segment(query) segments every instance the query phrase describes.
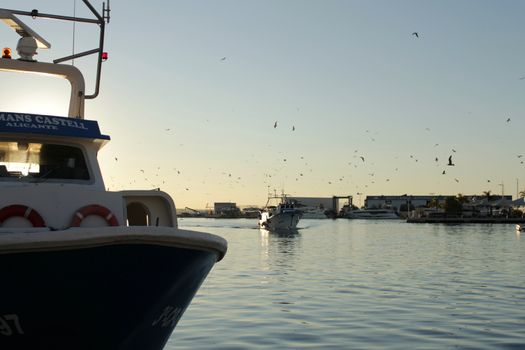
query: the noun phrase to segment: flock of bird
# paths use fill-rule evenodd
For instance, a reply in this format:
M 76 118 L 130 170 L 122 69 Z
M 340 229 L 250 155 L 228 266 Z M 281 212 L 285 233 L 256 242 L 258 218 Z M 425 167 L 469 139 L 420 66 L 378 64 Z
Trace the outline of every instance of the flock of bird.
M 280 164 L 275 164 L 275 168 L 266 168 L 266 172 L 264 172 L 264 183 L 269 186 L 274 185 L 273 181 L 278 178 L 291 167 L 296 167 L 294 176 L 290 176 L 296 181 L 300 181 L 304 179 L 309 175 L 315 175 L 315 166 L 313 166 L 301 155 L 299 159 L 295 159 L 290 155 L 278 154 L 283 162 Z M 144 169 L 139 169 L 141 180 L 139 177 L 140 182 L 144 182 L 154 188 L 161 188 L 166 187 L 168 182 L 175 176 L 181 176 L 182 172 L 177 168 L 172 168 L 169 173 L 161 172 L 161 167 L 157 167 L 155 172 L 147 171 Z M 373 163 L 368 164 L 367 155 L 355 149 L 353 157 L 357 160 L 348 162 L 348 166 L 353 166 L 355 170 L 361 168 L 366 169 L 367 174 L 371 180 L 369 184 L 364 183 L 359 184 L 355 184 L 358 192 L 361 191 L 370 184 L 374 184 L 377 177 L 376 172 L 373 167 Z M 209 174 L 208 180 L 212 178 L 215 181 L 222 179 L 223 183 L 232 186 L 237 186 L 242 185 L 243 177 L 236 175 L 225 169 L 214 169 L 208 168 Z M 453 158 L 456 148 L 450 148 L 451 152 L 446 163 L 440 163 L 440 157 L 434 156 L 434 163 L 442 169 L 440 169 L 441 175 L 448 175 L 446 170 L 451 169 L 450 173 L 454 174 L 451 168 L 457 166 Z M 352 181 L 352 170 L 345 175 L 335 176 L 331 178 L 322 179 L 329 185 L 346 181 Z M 384 177 L 384 181 L 389 182 L 393 179 L 394 174 L 400 169 L 396 167 Z M 283 129 L 278 120 L 274 120 L 273 125 L 273 129 Z M 420 32 L 413 32 L 412 35 L 416 40 L 421 38 Z M 419 158 L 412 154 L 408 157 L 415 162 L 419 162 Z M 286 129 L 296 132 L 296 125 L 286 126 Z M 183 186 L 183 191 L 190 191 L 190 187 Z M 225 62 L 228 57 L 222 57 L 218 61 Z M 506 123 L 511 123 L 511 117 L 506 117 Z M 461 181 L 455 176 L 453 179 L 457 184 Z M 523 164 L 522 155 L 518 155 L 521 164 Z M 170 132 L 172 128 L 165 128 L 164 131 Z M 204 179 L 201 181 L 203 185 L 208 181 Z M 370 137 L 370 141 L 375 141 L 375 137 Z M 114 157 L 116 163 L 119 161 L 118 157 Z M 433 147 L 438 147 L 439 143 L 435 143 Z M 430 132 L 430 128 L 425 128 L 425 131 Z M 370 134 L 370 130 L 366 130 L 365 133 Z M 136 183 L 136 179 L 129 183 Z M 521 77 L 520 80 L 525 80 L 525 77 Z M 487 182 L 492 182 L 489 178 Z

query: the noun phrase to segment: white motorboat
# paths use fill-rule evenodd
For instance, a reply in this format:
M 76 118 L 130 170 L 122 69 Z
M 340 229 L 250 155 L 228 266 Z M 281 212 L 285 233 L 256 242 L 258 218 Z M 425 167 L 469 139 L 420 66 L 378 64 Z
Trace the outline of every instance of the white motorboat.
M 104 8 L 102 17 L 86 0 L 82 0 L 96 18 L 83 18 L 44 14 L 36 10 L 28 12 L 0 8 L 0 19 L 22 36 L 18 45 L 18 59 L 8 48 L 4 49 L 0 63 L 0 72 L 33 73 L 68 79 L 71 85 L 68 116 L 63 116 L 18 112 L 0 112 L 0 264 L 3 268 L 0 292 L 0 349 L 77 349 L 161 350 L 200 286 L 216 262 L 226 254 L 227 242 L 219 236 L 179 229 L 174 202 L 168 194 L 158 190 L 107 191 L 97 159 L 98 152 L 110 139 L 101 133 L 97 121 L 84 119 L 84 101 L 98 95 L 101 64 L 105 57 L 103 50 L 104 27 L 110 11 Z M 34 58 L 37 47 L 50 45 L 20 20 L 18 16 L 48 18 L 96 24 L 100 30 L 100 45 L 97 49 L 56 60 L 52 63 L 37 62 Z M 82 74 L 75 66 L 60 63 L 93 53 L 99 54 L 95 92 L 87 95 Z M 32 108 L 32 93 L 30 85 L 20 94 L 26 108 Z
M 400 219 L 399 215 L 394 210 L 390 209 L 357 209 L 353 210 L 345 211 L 344 216 L 345 218 L 354 219 Z
M 300 207 L 299 210 L 301 211 L 302 215 L 301 219 L 327 219 L 329 218 L 326 213 L 325 209 L 321 207 Z
M 302 212 L 296 208 L 294 203 L 288 199 L 284 193 L 280 196 L 275 195 L 269 196 L 265 207 L 261 210 L 258 223 L 259 227 L 271 231 L 284 231 L 295 230 L 302 215 Z M 277 201 L 277 205 L 271 205 L 273 201 Z

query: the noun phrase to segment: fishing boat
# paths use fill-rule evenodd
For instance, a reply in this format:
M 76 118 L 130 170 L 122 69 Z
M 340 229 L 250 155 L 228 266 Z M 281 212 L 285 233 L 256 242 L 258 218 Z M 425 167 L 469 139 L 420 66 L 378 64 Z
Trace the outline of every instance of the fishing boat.
M 259 217 L 258 226 L 269 231 L 283 231 L 296 230 L 299 221 L 303 213 L 295 207 L 295 205 L 283 192 L 280 196 L 276 195 L 269 195 L 267 202 L 263 209 L 261 211 Z M 272 205 L 275 201 L 277 205 Z
M 107 57 L 103 50 L 104 27 L 109 19 L 109 5 L 99 14 L 87 0 L 83 1 L 95 18 L 81 18 L 5 9 L 0 9 L 0 19 L 22 36 L 17 47 L 18 56 L 6 47 L 0 59 L 0 72 L 34 73 L 68 79 L 71 85 L 68 114 L 64 116 L 17 112 L 0 112 L 0 263 L 2 270 L 0 293 L 0 349 L 83 349 L 157 350 L 163 348 L 182 315 L 215 263 L 222 259 L 227 249 L 227 243 L 222 237 L 178 228 L 174 201 L 168 194 L 159 190 L 106 191 L 96 154 L 111 138 L 101 133 L 97 121 L 84 119 L 84 101 L 98 95 L 101 64 Z M 96 24 L 101 32 L 98 49 L 61 58 L 49 63 L 35 61 L 36 49 L 51 45 L 19 19 L 20 15 Z M 76 67 L 62 62 L 91 54 L 98 54 L 95 92 L 87 95 L 83 75 Z M 23 91 L 26 107 L 32 107 L 30 86 Z

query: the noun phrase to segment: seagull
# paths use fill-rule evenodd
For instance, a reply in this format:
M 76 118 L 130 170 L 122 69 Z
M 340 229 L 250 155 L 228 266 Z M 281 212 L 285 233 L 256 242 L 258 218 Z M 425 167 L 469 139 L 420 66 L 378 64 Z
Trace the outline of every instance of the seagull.
M 277 121 L 275 121 L 274 126 L 275 129 L 277 126 Z
M 366 159 L 362 156 L 359 157 L 361 158 L 364 163 L 365 160 Z
M 450 166 L 454 166 L 455 164 L 452 163 L 452 155 L 451 155 L 448 160 L 448 164 L 446 165 Z
M 418 38 L 419 38 L 418 32 L 413 32 L 412 35 Z
M 293 126 L 292 129 L 292 131 L 295 131 L 295 126 Z
M 442 173 L 443 175 L 447 173 L 446 172 L 444 169 Z
M 458 183 L 459 183 L 459 181 L 456 177 L 454 180 Z
M 226 57 L 223 57 L 219 60 L 221 61 L 225 61 L 226 59 Z

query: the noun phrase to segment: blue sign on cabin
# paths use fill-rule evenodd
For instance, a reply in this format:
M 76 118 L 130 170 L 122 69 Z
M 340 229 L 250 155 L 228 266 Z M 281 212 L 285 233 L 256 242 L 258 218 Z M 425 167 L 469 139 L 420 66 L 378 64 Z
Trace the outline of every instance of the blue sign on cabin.
M 88 138 L 110 140 L 109 136 L 101 134 L 97 122 L 89 120 L 53 116 L 22 113 L 0 112 L 0 132 L 7 133 L 26 133 L 64 136 Z

